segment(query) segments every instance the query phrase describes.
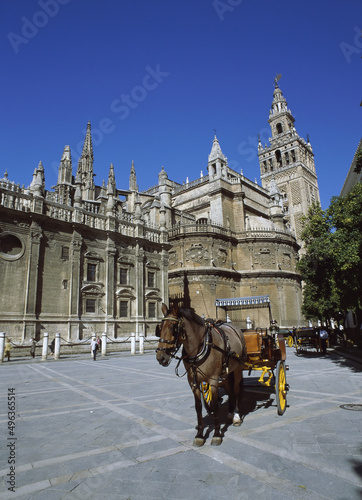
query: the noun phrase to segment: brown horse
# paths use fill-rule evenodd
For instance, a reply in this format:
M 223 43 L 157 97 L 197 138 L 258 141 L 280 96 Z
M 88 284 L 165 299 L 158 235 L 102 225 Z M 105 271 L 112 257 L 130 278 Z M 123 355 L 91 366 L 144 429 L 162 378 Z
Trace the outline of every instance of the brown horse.
M 186 370 L 189 384 L 194 395 L 197 418 L 197 433 L 194 440 L 194 446 L 201 446 L 205 443 L 201 396 L 203 389 L 207 388 L 207 396 L 203 396 L 207 408 L 214 416 L 214 432 L 211 445 L 221 445 L 222 439 L 218 414 L 218 388 L 221 380 L 229 397 L 229 418 L 233 420 L 233 425 L 241 425 L 241 420 L 237 411 L 241 406 L 241 399 L 243 375 L 243 363 L 246 357 L 245 341 L 242 332 L 229 323 L 218 325 L 209 320 L 205 321 L 192 310 L 180 308 L 175 304 L 169 311 L 166 305 L 162 303 L 163 320 L 156 330 L 156 335 L 160 337 L 156 357 L 161 366 L 168 366 L 178 349 L 182 344 L 182 360 Z

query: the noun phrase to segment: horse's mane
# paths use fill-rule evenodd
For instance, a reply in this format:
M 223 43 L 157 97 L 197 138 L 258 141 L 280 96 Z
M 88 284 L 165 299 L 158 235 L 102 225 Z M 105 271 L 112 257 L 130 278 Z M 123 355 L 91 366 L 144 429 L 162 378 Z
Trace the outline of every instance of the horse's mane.
M 195 322 L 200 325 L 203 326 L 205 325 L 205 321 L 198 315 L 195 313 L 194 309 L 179 308 L 179 314 L 189 321 L 191 321 Z

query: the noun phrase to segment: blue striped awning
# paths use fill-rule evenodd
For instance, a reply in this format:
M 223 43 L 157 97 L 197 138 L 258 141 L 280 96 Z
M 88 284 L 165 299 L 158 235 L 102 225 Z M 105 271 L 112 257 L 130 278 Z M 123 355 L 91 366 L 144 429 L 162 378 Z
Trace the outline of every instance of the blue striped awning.
M 270 303 L 269 295 L 263 295 L 261 296 L 242 297 L 236 298 L 230 298 L 216 299 L 215 304 L 216 307 L 221 307 L 244 306 L 248 306 L 268 304 Z

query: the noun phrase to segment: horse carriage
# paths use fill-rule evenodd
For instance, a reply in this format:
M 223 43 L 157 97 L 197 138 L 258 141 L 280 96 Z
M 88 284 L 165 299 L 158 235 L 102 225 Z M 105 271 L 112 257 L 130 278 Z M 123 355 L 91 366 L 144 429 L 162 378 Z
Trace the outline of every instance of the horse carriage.
M 214 432 L 211 445 L 220 445 L 222 441 L 218 411 L 218 392 L 221 384 L 228 395 L 228 417 L 236 427 L 242 424 L 239 413 L 242 409 L 243 372 L 248 370 L 249 376 L 253 370 L 262 371 L 258 382 L 271 388 L 273 376 L 278 414 L 283 415 L 286 409 L 288 385 L 286 381 L 286 371 L 289 367 L 285 364 L 286 354 L 284 336 L 279 336 L 276 325 L 272 325 L 270 329 L 261 329 L 241 331 L 231 323 L 221 323 L 210 320 L 204 320 L 191 309 L 179 308 L 176 304 L 170 309 L 162 303 L 163 321 L 155 330 L 159 340 L 156 357 L 161 366 L 168 366 L 173 358 L 178 359 L 177 369 L 182 360 L 186 371 L 188 381 L 194 395 L 197 418 L 197 433 L 194 440 L 194 446 L 202 446 L 206 440 L 203 434 L 204 427 L 202 415 L 202 400 L 208 412 L 214 417 Z M 181 357 L 176 355 L 182 345 Z
M 304 328 L 300 328 L 296 329 L 294 337 L 294 343 L 297 355 L 301 354 L 309 349 L 316 349 L 317 352 L 320 352 L 321 348 L 321 342 L 318 330 L 314 328 L 306 327 Z

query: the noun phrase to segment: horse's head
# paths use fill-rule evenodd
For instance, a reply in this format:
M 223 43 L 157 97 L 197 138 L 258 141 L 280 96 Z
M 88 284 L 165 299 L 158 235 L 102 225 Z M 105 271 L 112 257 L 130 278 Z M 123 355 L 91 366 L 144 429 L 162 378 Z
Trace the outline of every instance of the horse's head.
M 156 358 L 162 366 L 168 366 L 180 345 L 180 327 L 181 321 L 179 314 L 178 306 L 174 305 L 170 311 L 165 304 L 162 304 L 162 312 L 164 316 L 161 323 L 156 328 L 156 335 L 160 338 L 158 346 L 156 350 Z

